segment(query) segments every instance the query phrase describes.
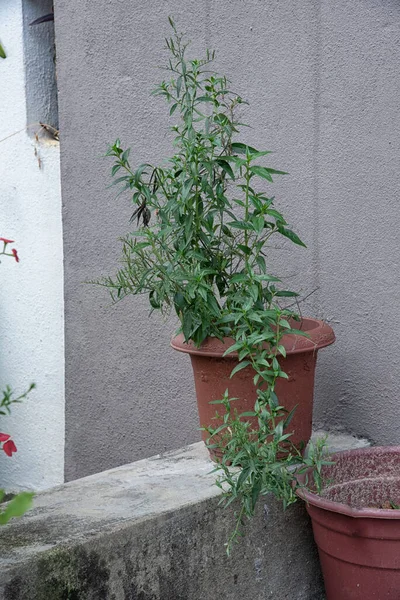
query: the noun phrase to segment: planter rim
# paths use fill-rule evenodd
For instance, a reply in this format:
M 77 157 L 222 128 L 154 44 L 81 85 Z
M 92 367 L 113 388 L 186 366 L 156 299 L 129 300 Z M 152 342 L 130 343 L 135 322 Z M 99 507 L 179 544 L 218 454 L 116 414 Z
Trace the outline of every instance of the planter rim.
M 306 337 L 295 334 L 285 334 L 282 338 L 281 343 L 285 348 L 287 355 L 293 354 L 311 352 L 315 352 L 331 344 L 335 341 L 335 335 L 332 328 L 325 322 L 313 318 L 303 317 L 296 328 L 299 329 L 303 328 L 310 337 Z M 235 341 L 231 338 L 226 338 L 222 341 L 214 337 L 207 337 L 200 347 L 196 347 L 192 341 L 185 343 L 183 333 L 172 338 L 171 345 L 177 351 L 194 355 L 222 358 L 225 352 Z M 237 359 L 237 351 L 232 353 L 223 358 L 230 359 Z
M 396 520 L 400 520 L 400 509 L 359 508 L 352 507 L 343 503 L 329 500 L 311 492 L 304 488 L 299 488 L 295 493 L 308 504 L 329 512 L 337 513 L 356 518 L 362 518 Z M 357 457 L 366 453 L 370 455 L 386 453 L 398 456 L 400 466 L 400 446 L 374 446 L 343 451 L 332 454 L 329 457 L 334 461 L 336 457 Z M 307 472 L 298 476 L 298 481 L 304 484 Z

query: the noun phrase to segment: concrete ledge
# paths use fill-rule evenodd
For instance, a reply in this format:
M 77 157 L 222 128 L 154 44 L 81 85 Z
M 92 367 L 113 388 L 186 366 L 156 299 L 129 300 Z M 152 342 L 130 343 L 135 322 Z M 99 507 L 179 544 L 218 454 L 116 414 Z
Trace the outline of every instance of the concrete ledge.
M 253 600 L 323 600 L 323 586 L 310 525 L 304 507 L 299 503 L 283 513 L 279 504 L 272 497 L 266 497 L 256 516 L 249 524 L 246 536 L 230 558 L 226 557 L 224 545 L 233 523 L 233 512 L 217 507 L 219 490 L 214 486 L 214 475 L 210 474 L 212 465 L 202 442 L 162 456 L 158 456 L 72 482 L 37 495 L 34 510 L 0 530 L 0 598 L 10 600 L 211 600 L 215 598 L 230 600 L 249 598 Z

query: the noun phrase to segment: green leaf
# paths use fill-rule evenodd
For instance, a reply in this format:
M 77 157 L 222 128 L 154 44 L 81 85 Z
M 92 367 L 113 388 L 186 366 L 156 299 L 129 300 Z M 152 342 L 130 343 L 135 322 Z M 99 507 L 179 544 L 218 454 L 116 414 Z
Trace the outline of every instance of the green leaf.
M 228 225 L 233 228 L 243 230 L 249 230 L 253 231 L 254 230 L 254 226 L 252 224 L 241 221 L 238 220 L 238 221 L 229 222 Z
M 122 167 L 122 165 L 118 164 L 117 164 L 113 166 L 111 170 L 111 175 L 114 176 Z
M 131 148 L 126 148 L 128 149 L 124 151 L 121 156 L 121 161 L 124 162 L 128 161 L 131 150 Z
M 283 429 L 286 429 L 292 420 L 297 408 L 297 404 L 288 414 L 283 423 Z
M 237 342 L 233 344 L 224 352 L 223 356 L 225 356 L 229 354 L 242 348 L 242 343 L 238 342 Z
M 248 256 L 250 256 L 252 253 L 252 249 L 247 246 L 242 244 L 238 244 L 238 248 L 240 248 L 243 252 L 245 254 Z
M 257 302 L 258 298 L 259 286 L 255 284 L 253 284 L 248 287 L 248 292 L 249 294 L 252 298 L 254 302 Z
M 266 171 L 267 171 L 272 175 L 276 174 L 279 175 L 286 175 L 289 173 L 280 170 L 272 169 L 274 168 L 265 167 Z
M 232 276 L 230 280 L 233 283 L 239 283 L 247 280 L 247 276 L 245 274 L 241 273 L 237 273 Z
M 182 193 L 181 191 L 182 196 L 182 200 L 185 201 L 187 198 L 192 187 L 193 183 L 193 179 L 189 178 L 191 179 L 186 180 L 183 186 L 182 187 Z
M 196 102 L 208 102 L 212 103 L 215 101 L 209 96 L 204 95 L 206 96 L 201 96 L 196 98 Z
M 248 152 L 251 154 L 259 153 L 257 152 L 259 151 L 252 147 L 242 143 L 241 143 L 236 142 L 231 144 L 231 148 L 234 153 L 239 154 L 245 154 Z
M 306 244 L 300 239 L 298 235 L 291 230 L 283 227 L 278 227 L 279 233 L 280 233 L 284 236 L 289 239 L 294 243 L 301 246 L 306 247 Z
M 250 171 L 254 174 L 269 181 L 269 182 L 273 182 L 273 179 L 270 172 L 271 170 L 267 168 L 260 166 L 255 165 L 250 167 Z
M 282 281 L 278 278 L 274 276 L 267 274 L 258 274 L 260 275 L 254 275 L 256 276 L 254 278 L 258 281 L 279 282 Z
M 256 262 L 263 273 L 264 273 L 266 269 L 266 265 L 265 260 L 263 256 L 260 255 L 256 257 Z
M 6 54 L 3 47 L 1 43 L 0 44 L 0 57 L 4 59 L 6 58 Z
M 223 170 L 225 172 L 230 176 L 233 181 L 235 178 L 233 171 L 229 163 L 224 160 L 220 159 L 217 159 L 216 163 L 217 162 Z
M 284 357 L 286 357 L 286 350 L 284 346 L 282 345 L 278 345 L 277 347 L 277 351 Z
M 249 476 L 251 472 L 251 468 L 245 468 L 247 469 L 242 469 L 237 482 L 237 487 L 239 488 L 242 486 Z
M 290 324 L 287 320 L 288 319 L 280 319 L 279 323 L 281 327 L 285 328 L 286 329 L 291 329 L 291 325 Z
M 280 290 L 275 293 L 275 296 L 280 297 L 298 297 L 299 295 L 298 293 L 286 290 Z
M 230 379 L 231 378 L 238 372 L 250 365 L 252 363 L 249 361 L 241 361 L 235 366 L 230 375 Z
M 259 478 L 254 484 L 251 493 L 252 509 L 253 511 L 255 507 L 259 496 L 261 491 L 262 483 L 262 479 Z
M 251 156 L 252 160 L 259 158 L 272 153 L 272 151 L 258 151 L 256 152 L 251 152 Z
M 264 221 L 264 217 L 253 217 L 252 220 L 253 225 L 256 232 L 260 235 L 262 232 L 263 231 L 265 222 Z
M 174 296 L 174 302 L 176 310 L 178 313 L 184 309 L 186 305 L 186 302 L 184 296 L 181 292 L 177 292 Z
M 149 301 L 152 308 L 156 309 L 160 309 L 161 307 L 161 305 L 155 290 L 151 290 L 149 294 Z
M 35 494 L 27 492 L 22 492 L 13 498 L 6 506 L 3 512 L 0 512 L 0 524 L 6 524 L 11 518 L 18 517 L 22 516 L 25 512 L 27 512 L 32 505 L 33 495 Z
M 180 95 L 181 88 L 182 82 L 182 76 L 180 76 L 177 80 L 176 84 L 177 94 L 178 98 Z

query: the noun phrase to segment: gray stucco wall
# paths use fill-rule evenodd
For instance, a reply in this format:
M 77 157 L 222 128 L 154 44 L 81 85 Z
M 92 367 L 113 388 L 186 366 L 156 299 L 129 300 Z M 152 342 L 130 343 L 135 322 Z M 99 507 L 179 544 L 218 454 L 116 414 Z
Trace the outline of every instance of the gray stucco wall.
M 334 325 L 338 342 L 320 355 L 315 412 L 316 424 L 351 430 L 381 443 L 398 442 L 400 370 L 396 358 L 399 328 L 395 315 L 399 286 L 398 267 L 400 259 L 398 190 L 399 186 L 400 5 L 397 0 L 306 0 L 300 3 L 289 0 L 204 1 L 150 0 L 144 4 L 121 1 L 55 0 L 60 123 L 65 265 L 67 430 L 66 439 L 66 476 L 68 480 L 198 440 L 196 409 L 188 358 L 176 354 L 167 346 L 175 325 L 148 318 L 146 299 L 135 298 L 111 308 L 105 291 L 82 284 L 84 280 L 115 272 L 120 250 L 117 237 L 127 232 L 131 210 L 128 198 L 113 199 L 113 190 L 107 190 L 109 163 L 101 157 L 108 143 L 118 137 L 133 148 L 132 155 L 140 162 L 159 159 L 170 153 L 165 104 L 148 94 L 163 75 L 156 67 L 164 63 L 163 38 L 170 32 L 166 16 L 171 15 L 192 40 L 195 55 L 208 46 L 218 51 L 217 67 L 230 76 L 234 88 L 251 102 L 242 117 L 253 129 L 243 131 L 246 142 L 275 151 L 270 165 L 290 172 L 290 176 L 274 185 L 273 192 L 290 221 L 309 246 L 307 250 L 270 251 L 292 287 L 306 294 L 318 289 L 303 305 L 303 312 L 324 318 Z

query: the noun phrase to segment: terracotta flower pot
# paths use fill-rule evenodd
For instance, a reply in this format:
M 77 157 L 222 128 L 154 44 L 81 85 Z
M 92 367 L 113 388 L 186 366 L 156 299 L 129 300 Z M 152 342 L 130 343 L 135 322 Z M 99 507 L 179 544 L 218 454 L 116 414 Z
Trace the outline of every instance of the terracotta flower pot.
M 253 409 L 256 398 L 256 388 L 253 383 L 254 371 L 250 366 L 229 377 L 238 360 L 236 352 L 223 357 L 224 352 L 235 342 L 231 338 L 227 338 L 222 342 L 216 338 L 209 338 L 198 348 L 191 342 L 185 343 L 182 333 L 172 339 L 171 346 L 178 351 L 190 354 L 194 376 L 200 422 L 201 426 L 217 426 L 219 422 L 214 419 L 217 408 L 219 413 L 223 413 L 223 406 L 210 404 L 211 401 L 221 399 L 228 388 L 230 397 L 239 398 L 233 404 L 239 414 Z M 288 356 L 280 359 L 283 370 L 288 374 L 288 380 L 279 379 L 276 386 L 276 392 L 280 403 L 289 411 L 297 407 L 289 429 L 294 432 L 291 440 L 295 445 L 306 444 L 311 437 L 314 378 L 318 350 L 333 343 L 335 338 L 332 328 L 324 322 L 309 318 L 303 318 L 296 328 L 306 331 L 309 337 L 292 334 L 283 335 L 282 341 Z M 203 440 L 206 441 L 208 434 L 202 431 Z
M 385 507 L 400 504 L 400 447 L 373 447 L 341 452 L 332 456 L 334 466 L 324 467 L 323 472 L 327 482 L 320 496 L 301 489 L 298 494 L 307 502 L 307 509 L 311 517 L 315 540 L 318 547 L 328 600 L 400 600 L 400 510 Z

